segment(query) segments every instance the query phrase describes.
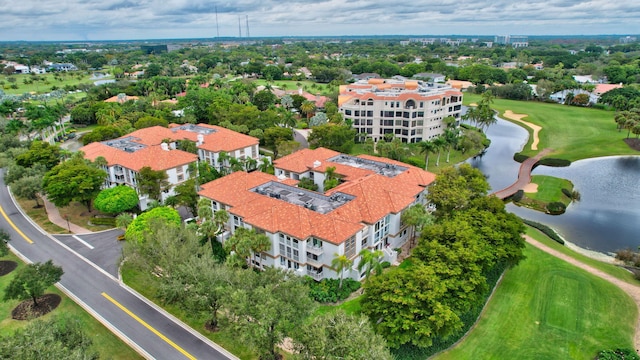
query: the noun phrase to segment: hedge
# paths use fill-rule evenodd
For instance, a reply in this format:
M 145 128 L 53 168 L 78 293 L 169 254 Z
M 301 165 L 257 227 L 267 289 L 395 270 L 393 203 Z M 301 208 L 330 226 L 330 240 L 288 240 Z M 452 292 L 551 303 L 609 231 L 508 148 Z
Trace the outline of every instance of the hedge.
M 573 198 L 573 194 L 572 193 L 569 189 L 563 188 L 561 190 L 564 195 L 571 199 Z
M 522 218 L 522 220 L 525 224 L 534 228 L 540 231 L 555 241 L 563 245 L 565 244 L 564 240 L 558 235 L 556 231 L 549 227 L 543 224 L 537 222 Z
M 521 189 L 517 191 L 516 192 L 511 198 L 514 202 L 520 202 L 524 196 L 524 190 Z
M 596 357 L 596 360 L 640 360 L 640 356 L 632 349 L 625 349 L 627 348 L 621 349 L 619 348 L 614 350 L 606 350 L 600 351 Z
M 547 205 L 547 210 L 550 214 L 555 215 L 563 214 L 566 210 L 566 206 L 564 203 L 560 202 L 552 202 Z
M 115 226 L 116 224 L 116 219 L 112 217 L 93 217 L 90 222 L 95 225 L 100 225 Z
M 571 165 L 571 161 L 565 159 L 549 158 L 543 158 L 537 163 L 540 165 L 544 165 L 554 167 L 566 167 Z
M 529 157 L 526 155 L 520 153 L 516 153 L 515 155 L 514 153 L 513 159 L 517 162 L 521 163 L 528 159 Z

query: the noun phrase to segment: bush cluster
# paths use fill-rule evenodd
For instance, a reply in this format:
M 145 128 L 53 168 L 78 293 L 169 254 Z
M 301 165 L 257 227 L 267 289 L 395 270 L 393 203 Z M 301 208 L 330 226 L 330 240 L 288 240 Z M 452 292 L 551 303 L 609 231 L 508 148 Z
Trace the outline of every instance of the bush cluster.
M 520 202 L 524 196 L 524 190 L 520 189 L 511 197 L 514 202 Z
M 614 350 L 606 350 L 600 351 L 596 357 L 596 360 L 640 360 L 640 356 L 632 349 L 621 349 L 619 348 Z
M 526 155 L 520 153 L 516 153 L 513 158 L 514 160 L 515 161 L 521 163 L 528 159 L 529 157 Z
M 571 165 L 571 161 L 563 159 L 551 158 L 544 158 L 540 160 L 538 164 L 543 165 L 555 167 L 566 167 Z
M 558 215 L 564 213 L 566 210 L 566 206 L 564 203 L 560 202 L 552 202 L 547 205 L 547 210 L 550 214 L 554 215 Z
M 343 279 L 342 284 L 342 288 L 339 288 L 340 279 L 322 279 L 319 283 L 310 277 L 305 277 L 305 283 L 310 287 L 310 294 L 311 298 L 320 303 L 334 303 L 348 298 L 350 294 L 359 289 L 361 285 L 359 282 L 350 278 Z
M 569 198 L 572 198 L 573 196 L 572 192 L 569 189 L 563 188 L 561 190 L 563 194 Z
M 522 220 L 525 224 L 534 228 L 540 231 L 553 240 L 563 245 L 565 243 L 563 239 L 558 235 L 556 231 L 549 227 L 543 224 L 523 218 Z

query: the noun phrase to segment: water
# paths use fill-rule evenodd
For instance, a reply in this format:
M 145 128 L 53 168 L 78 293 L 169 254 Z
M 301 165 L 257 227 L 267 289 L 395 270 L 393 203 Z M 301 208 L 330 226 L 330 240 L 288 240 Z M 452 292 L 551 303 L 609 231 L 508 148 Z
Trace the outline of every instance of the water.
M 601 252 L 608 253 L 624 248 L 637 248 L 640 244 L 640 156 L 625 156 L 623 157 L 608 157 L 583 160 L 572 163 L 571 167 L 557 168 L 540 166 L 533 170 L 533 174 L 549 175 L 571 180 L 581 195 L 581 201 L 572 203 L 562 215 L 554 216 L 509 204 L 506 209 L 522 217 L 549 225 L 555 229 L 567 240 L 581 247 Z M 487 176 L 493 192 L 511 185 L 517 177 L 519 164 L 513 160 L 513 154 L 520 151 L 526 142 L 529 134 L 523 128 L 499 118 L 498 122 L 489 128 L 487 135 L 493 141 L 484 156 L 468 160 L 469 163 L 478 168 Z

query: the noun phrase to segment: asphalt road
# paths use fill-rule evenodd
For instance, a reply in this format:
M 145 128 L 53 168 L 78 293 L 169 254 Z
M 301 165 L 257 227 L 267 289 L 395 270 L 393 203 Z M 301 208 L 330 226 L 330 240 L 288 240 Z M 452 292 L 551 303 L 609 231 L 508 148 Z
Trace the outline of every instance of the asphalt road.
M 58 285 L 75 301 L 82 306 L 112 331 L 148 359 L 237 359 L 234 356 L 171 316 L 119 282 L 116 276 L 118 270 L 112 260 L 119 258 L 121 244 L 117 243 L 113 231 L 75 237 L 58 235 L 58 239 L 45 233 L 20 212 L 10 197 L 7 188 L 2 180 L 4 172 L 0 173 L 0 225 L 11 234 L 10 246 L 30 262 L 44 262 L 50 259 L 64 269 L 64 274 Z

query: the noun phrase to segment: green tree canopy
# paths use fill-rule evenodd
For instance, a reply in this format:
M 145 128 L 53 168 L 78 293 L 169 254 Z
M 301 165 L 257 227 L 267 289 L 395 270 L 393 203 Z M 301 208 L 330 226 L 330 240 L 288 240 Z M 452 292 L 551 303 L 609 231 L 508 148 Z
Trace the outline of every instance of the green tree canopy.
M 100 191 L 103 183 L 107 176 L 106 172 L 98 168 L 89 162 L 84 160 L 79 155 L 69 160 L 61 163 L 45 174 L 43 182 L 43 187 L 49 200 L 57 206 L 66 206 L 72 201 L 77 201 L 86 205 L 90 212 L 92 201 Z
M 132 209 L 138 205 L 139 200 L 136 190 L 128 186 L 116 186 L 116 187 L 104 189 L 97 196 L 94 202 L 94 206 L 100 211 L 105 213 L 116 214 Z
M 149 198 L 160 201 L 161 193 L 169 187 L 168 176 L 166 172 L 160 170 L 156 171 L 147 166 L 141 168 L 137 175 L 137 181 L 140 192 L 149 196 Z
M 29 264 L 19 270 L 17 274 L 5 288 L 4 300 L 16 299 L 21 300 L 32 299 L 34 306 L 38 306 L 37 298 L 43 295 L 47 288 L 58 282 L 63 274 L 62 268 L 53 264 L 51 259 L 44 263 L 37 263 Z
M 308 139 L 311 148 L 323 147 L 344 153 L 349 153 L 355 143 L 354 141 L 356 133 L 356 130 L 346 125 L 328 124 L 318 126 L 314 127 Z
M 60 148 L 56 145 L 50 145 L 49 143 L 41 141 L 34 141 L 31 145 L 28 151 L 16 157 L 16 164 L 25 167 L 30 167 L 36 164 L 43 164 L 47 169 L 51 169 L 59 163 L 61 158 L 61 153 Z
M 155 221 L 162 221 L 164 225 L 168 227 L 173 226 L 180 227 L 181 223 L 181 219 L 179 213 L 174 208 L 159 206 L 161 207 L 156 207 L 148 211 L 141 214 L 130 223 L 125 233 L 125 236 L 128 241 L 137 241 L 139 242 L 144 241 L 146 234 L 151 232 L 151 223 Z

